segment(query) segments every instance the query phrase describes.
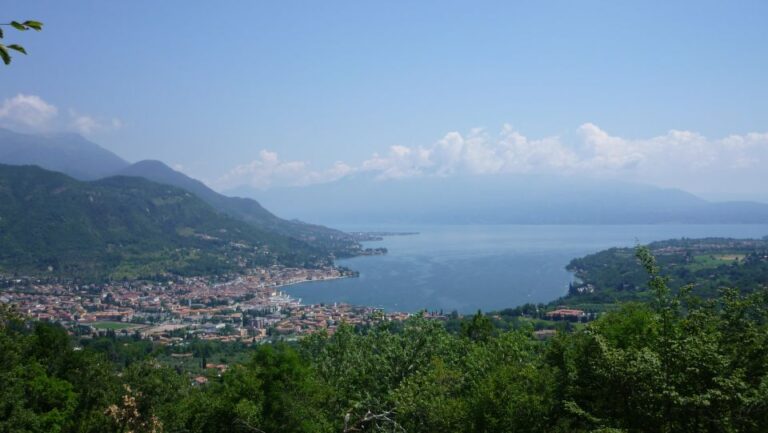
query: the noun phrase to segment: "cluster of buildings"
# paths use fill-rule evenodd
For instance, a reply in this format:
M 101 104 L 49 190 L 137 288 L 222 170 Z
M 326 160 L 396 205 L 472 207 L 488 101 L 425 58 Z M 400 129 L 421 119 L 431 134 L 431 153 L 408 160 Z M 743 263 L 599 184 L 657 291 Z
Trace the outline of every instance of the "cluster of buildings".
M 745 253 L 765 251 L 768 246 L 768 237 L 761 239 L 731 239 L 717 238 L 673 241 L 669 242 L 661 242 L 657 245 L 652 244 L 652 251 L 654 255 L 686 255 L 705 254 L 730 253 L 735 256 L 741 255 L 733 252 Z
M 550 320 L 565 320 L 578 321 L 587 319 L 590 316 L 585 312 L 583 310 L 566 308 L 559 308 L 552 311 L 545 313 L 545 317 Z
M 385 313 L 381 310 L 370 307 L 354 306 L 346 304 L 333 304 L 331 305 L 302 305 L 291 308 L 289 316 L 277 323 L 272 327 L 272 332 L 278 335 L 299 335 L 322 330 L 332 333 L 340 323 L 364 326 L 369 325 L 382 321 L 398 321 L 409 318 L 409 313 Z
M 342 323 L 365 325 L 384 320 L 404 320 L 408 315 L 401 313 L 385 313 L 378 309 L 341 304 L 325 305 L 306 305 L 280 290 L 285 286 L 313 281 L 343 278 L 354 275 L 348 271 L 333 267 L 311 269 L 274 266 L 254 269 L 246 275 L 236 276 L 224 281 L 203 277 L 187 278 L 161 282 L 131 282 L 81 285 L 45 283 L 30 279 L 5 279 L 0 282 L 0 303 L 13 304 L 20 313 L 32 318 L 59 322 L 74 332 L 85 334 L 111 331 L 135 334 L 161 342 L 171 342 L 191 333 L 202 339 L 255 342 L 273 336 L 293 336 L 324 330 L 331 333 Z

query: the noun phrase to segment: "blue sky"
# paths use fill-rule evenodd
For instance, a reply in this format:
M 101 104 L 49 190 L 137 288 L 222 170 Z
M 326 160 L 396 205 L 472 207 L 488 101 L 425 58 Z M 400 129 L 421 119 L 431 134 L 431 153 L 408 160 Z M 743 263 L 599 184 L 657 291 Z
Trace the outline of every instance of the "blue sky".
M 334 179 L 352 171 L 375 170 L 388 177 L 505 171 L 585 173 L 685 188 L 708 197 L 768 199 L 761 163 L 768 159 L 768 49 L 768 2 L 649 1 L 627 2 L 592 1 L 490 2 L 238 1 L 216 2 L 166 1 L 25 1 L 4 1 L 1 19 L 36 19 L 46 23 L 43 33 L 6 34 L 6 41 L 23 43 L 31 54 L 0 70 L 0 124 L 18 129 L 45 131 L 73 128 L 129 160 L 160 159 L 223 190 L 241 183 L 261 188 L 297 181 L 301 184 Z M 711 165 L 720 159 L 729 169 Z M 709 173 L 708 179 L 690 179 Z

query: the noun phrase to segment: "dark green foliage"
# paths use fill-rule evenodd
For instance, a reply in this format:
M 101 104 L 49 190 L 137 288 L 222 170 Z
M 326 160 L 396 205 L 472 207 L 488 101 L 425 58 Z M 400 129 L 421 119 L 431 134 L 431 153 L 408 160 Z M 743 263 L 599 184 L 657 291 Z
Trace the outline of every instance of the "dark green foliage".
M 192 194 L 177 188 L 131 177 L 114 177 L 92 182 L 80 182 L 64 175 L 30 166 L 0 166 L 0 273 L 87 279 L 121 279 L 149 278 L 162 275 L 206 275 L 240 271 L 250 266 L 280 264 L 303 266 L 326 264 L 328 259 L 323 253 L 296 239 L 270 233 L 220 214 Z
M 489 340 L 493 334 L 495 328 L 493 322 L 479 310 L 469 321 L 463 321 L 461 324 L 461 336 L 468 338 L 473 341 L 478 341 L 483 342 Z
M 60 326 L 43 323 L 28 324 L 17 319 L 10 319 L 0 330 L 0 417 L 0 432 L 28 431 L 33 432 L 87 431 L 99 431 L 104 419 L 102 412 L 110 398 L 113 375 L 111 366 L 96 354 L 73 351 L 68 335 Z
M 212 381 L 203 389 L 192 390 L 187 397 L 175 403 L 172 407 L 173 411 L 165 423 L 169 431 L 180 431 L 213 433 L 218 432 L 225 433 L 248 432 L 263 424 L 263 416 L 262 407 L 264 400 L 261 384 L 254 371 L 238 366 L 229 371 L 221 380 Z
M 448 332 L 440 322 L 417 316 L 396 327 L 390 324 L 360 329 L 342 325 L 333 335 L 315 334 L 294 345 L 278 344 L 236 349 L 250 354 L 250 359 L 220 375 L 208 370 L 208 384 L 192 386 L 191 375 L 158 362 L 157 354 L 171 349 L 147 350 L 146 343 L 122 336 L 107 344 L 95 339 L 82 350 L 74 350 L 63 328 L 45 323 L 25 322 L 4 306 L 0 313 L 0 432 L 34 431 L 107 431 L 228 432 L 489 432 L 632 433 L 659 432 L 768 432 L 768 292 L 762 289 L 743 295 L 728 289 L 715 299 L 702 299 L 685 290 L 672 291 L 649 251 L 641 248 L 636 256 L 650 277 L 648 303 L 628 303 L 571 333 L 560 333 L 549 341 L 536 341 L 527 330 L 489 333 L 487 316 L 479 314 L 466 322 L 464 336 Z M 196 345 L 199 357 L 217 356 L 226 347 Z M 121 361 L 128 352 L 135 358 L 126 369 Z M 115 358 L 115 363 L 108 363 L 103 353 Z M 116 348 L 136 345 L 136 350 Z
M 716 297 L 719 290 L 725 287 L 734 287 L 748 291 L 768 286 L 768 244 L 767 240 L 749 239 L 706 238 L 672 240 L 650 243 L 648 248 L 660 265 L 662 275 L 668 279 L 667 283 L 672 291 L 676 291 L 691 284 L 693 292 L 704 297 Z M 613 248 L 572 260 L 567 268 L 584 284 L 573 284 L 569 295 L 552 303 L 552 305 L 574 305 L 607 304 L 623 301 L 649 301 L 653 295 L 646 288 L 647 274 L 642 264 L 635 256 L 633 248 Z M 588 283 L 593 291 L 579 293 Z
M 641 248 L 639 256 L 644 267 L 652 276 L 650 285 L 654 298 L 652 305 L 626 307 L 597 321 L 585 331 L 560 340 L 551 346 L 550 358 L 561 367 L 562 393 L 565 411 L 574 417 L 575 424 L 584 428 L 615 428 L 621 431 L 641 432 L 764 431 L 768 377 L 765 345 L 768 341 L 766 306 L 768 300 L 764 291 L 742 298 L 729 291 L 717 300 L 703 302 L 684 293 L 672 297 L 664 277 L 660 276 L 648 251 Z M 740 355 L 734 346 L 746 352 Z
M 9 23 L 4 23 L 0 24 L 0 41 L 5 37 L 3 27 L 11 27 L 16 30 L 25 31 L 32 29 L 38 31 L 42 30 L 43 23 L 33 20 L 28 20 L 23 22 L 13 21 Z M 10 44 L 6 45 L 0 42 L 0 58 L 4 63 L 6 65 L 10 64 L 12 59 L 9 50 L 12 50 L 25 55 L 27 54 L 25 48 L 18 44 Z

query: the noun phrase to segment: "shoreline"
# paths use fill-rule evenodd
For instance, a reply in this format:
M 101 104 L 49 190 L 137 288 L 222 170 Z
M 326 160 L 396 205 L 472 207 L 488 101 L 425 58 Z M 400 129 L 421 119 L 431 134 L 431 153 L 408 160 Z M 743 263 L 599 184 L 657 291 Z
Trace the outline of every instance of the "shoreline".
M 270 286 L 270 288 L 279 288 L 298 285 L 307 283 L 318 282 L 337 280 L 350 278 L 354 278 L 354 276 L 340 276 L 336 277 L 333 277 L 317 279 L 308 280 L 286 283 L 273 286 Z
M 395 271 L 418 273 L 421 266 L 418 262 L 404 259 L 402 264 L 398 261 L 359 261 L 345 258 L 338 264 L 352 269 L 364 271 L 369 277 L 360 282 L 354 281 L 292 291 L 306 303 L 343 301 L 356 305 L 374 305 L 387 311 L 414 312 L 428 305 L 430 309 L 444 309 L 470 313 L 477 310 L 494 311 L 519 307 L 528 303 L 554 305 L 569 295 L 569 287 L 580 282 L 574 271 L 567 268 L 571 261 L 614 248 L 631 248 L 634 244 L 629 238 L 641 238 L 644 244 L 671 239 L 700 239 L 714 237 L 741 239 L 763 239 L 768 228 L 767 224 L 719 224 L 683 225 L 656 224 L 650 225 L 619 225 L 610 230 L 596 232 L 568 229 L 567 227 L 583 228 L 585 225 L 567 225 L 562 231 L 550 230 L 549 225 L 537 225 L 540 229 L 529 233 L 521 228 L 501 232 L 501 240 L 487 243 L 492 246 L 502 242 L 537 242 L 534 248 L 503 247 L 486 262 L 501 265 L 508 252 L 514 261 L 507 264 L 511 271 L 493 271 L 488 267 L 479 268 L 490 276 L 471 280 L 448 268 L 439 268 L 444 273 L 422 280 L 409 282 L 406 274 L 389 274 L 384 265 L 393 266 Z M 441 254 L 440 250 L 427 244 L 437 239 L 442 242 L 444 237 L 454 231 L 435 229 L 436 237 L 427 230 L 420 230 L 421 240 L 414 239 L 390 254 L 397 256 L 415 256 L 429 254 Z M 461 242 L 474 239 L 472 231 L 469 236 L 451 238 L 445 244 L 449 252 L 461 249 Z M 458 264 L 462 271 L 472 271 L 464 264 L 471 265 L 476 262 L 469 260 Z M 482 290 L 465 290 L 472 285 L 482 285 Z M 568 241 L 564 246 L 554 239 L 561 237 Z M 497 232 L 493 230 L 478 229 L 478 233 Z M 452 275 L 458 282 L 449 279 Z M 398 231 L 393 227 L 390 233 Z

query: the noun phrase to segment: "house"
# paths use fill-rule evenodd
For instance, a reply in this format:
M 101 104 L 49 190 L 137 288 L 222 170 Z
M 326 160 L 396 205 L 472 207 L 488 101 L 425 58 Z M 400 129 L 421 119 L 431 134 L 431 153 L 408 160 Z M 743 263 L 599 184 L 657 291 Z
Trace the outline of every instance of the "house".
M 562 308 L 548 312 L 545 314 L 547 318 L 552 320 L 571 319 L 579 319 L 586 316 L 585 312 L 577 309 L 572 309 Z

